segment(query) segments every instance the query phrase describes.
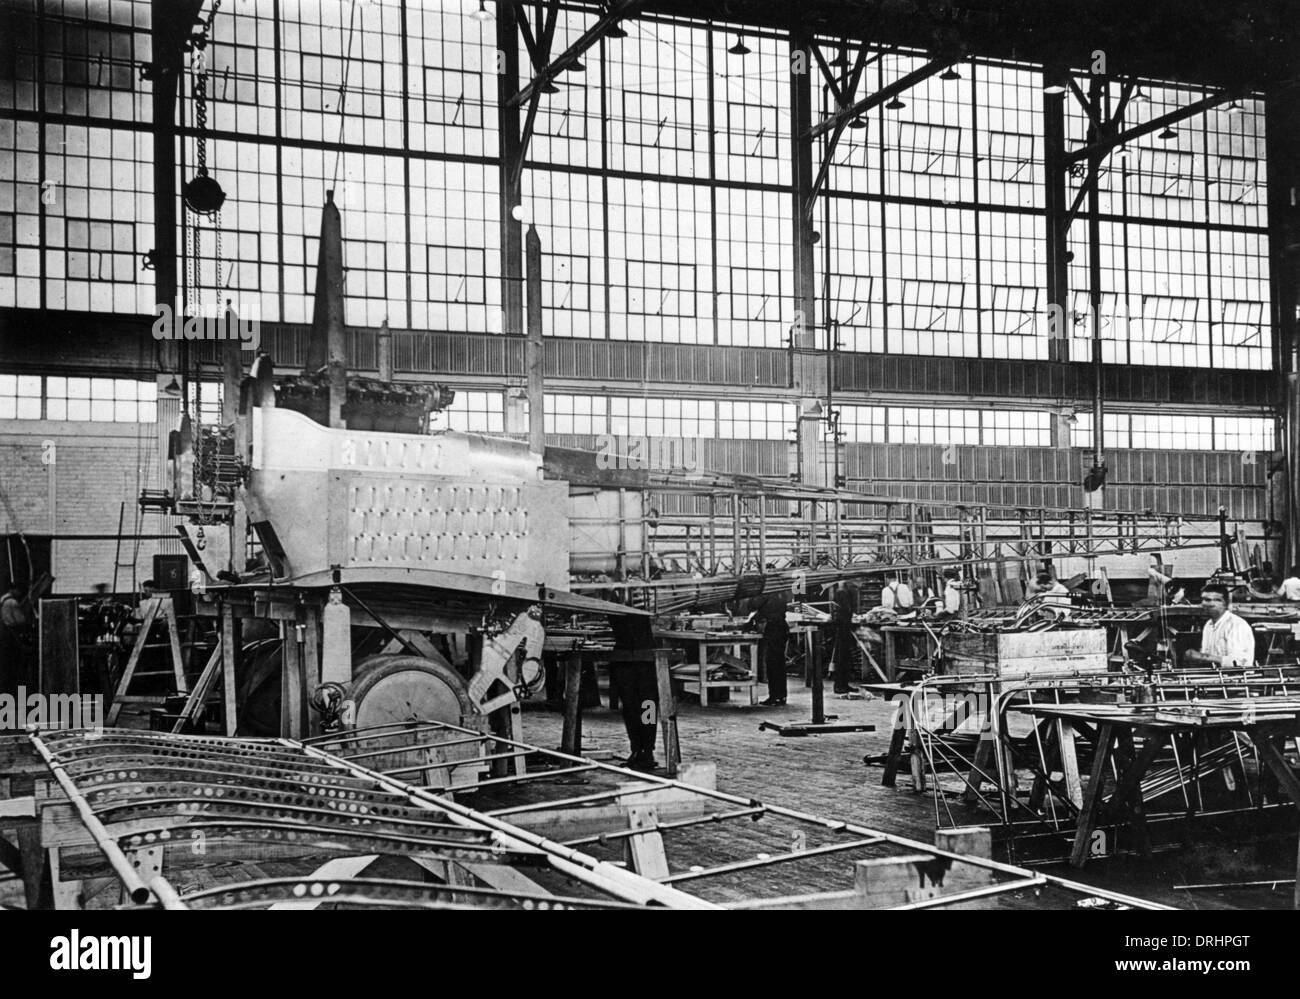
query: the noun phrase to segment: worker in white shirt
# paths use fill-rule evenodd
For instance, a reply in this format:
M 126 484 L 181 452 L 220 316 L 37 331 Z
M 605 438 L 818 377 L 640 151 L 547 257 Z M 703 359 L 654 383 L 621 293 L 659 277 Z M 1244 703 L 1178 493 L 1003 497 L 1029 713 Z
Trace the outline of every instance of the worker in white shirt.
M 1043 605 L 1070 607 L 1070 601 L 1067 588 L 1056 579 L 1050 571 L 1043 570 L 1038 572 L 1036 577 L 1034 591 L 1030 599 L 1038 598 Z
M 1280 583 L 1279 592 L 1286 601 L 1300 602 L 1300 566 L 1293 565 L 1290 569 L 1288 576 Z
M 1229 597 L 1227 587 L 1213 582 L 1203 587 L 1201 593 L 1202 605 L 1210 616 L 1204 627 L 1200 649 L 1187 651 L 1183 657 L 1184 663 L 1217 665 L 1223 667 L 1244 666 L 1248 667 L 1254 665 L 1256 644 L 1254 632 L 1247 622 L 1229 610 Z
M 944 584 L 942 613 L 952 616 L 956 616 L 960 614 L 962 607 L 962 596 L 960 582 L 960 571 L 954 567 L 950 567 L 944 570 L 945 586 Z
M 885 577 L 885 584 L 881 594 L 881 606 L 886 609 L 891 609 L 901 614 L 910 612 L 913 608 L 915 603 L 913 592 L 909 584 L 900 580 L 897 573 L 887 573 Z

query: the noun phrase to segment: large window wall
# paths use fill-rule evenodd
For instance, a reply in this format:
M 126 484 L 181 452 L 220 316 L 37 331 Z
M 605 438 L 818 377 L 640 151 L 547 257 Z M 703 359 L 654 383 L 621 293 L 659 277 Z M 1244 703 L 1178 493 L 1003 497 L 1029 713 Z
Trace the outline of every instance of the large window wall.
M 464 0 L 251 0 L 221 7 L 203 58 L 209 97 L 207 159 L 229 196 L 219 220 L 192 220 L 182 273 L 195 301 L 235 299 L 265 320 L 309 320 L 321 205 L 331 189 L 344 217 L 347 321 L 358 326 L 501 332 L 496 23 L 472 18 Z M 543 243 L 544 323 L 549 336 L 772 346 L 785 344 L 794 316 L 792 281 L 790 55 L 788 37 L 726 25 L 645 17 L 623 23 L 627 37 L 603 40 L 543 98 L 523 182 L 525 208 Z M 966 60 L 864 116 L 840 138 L 817 210 L 818 336 L 834 335 L 844 349 L 923 355 L 1045 359 L 1052 324 L 1044 294 L 1043 85 L 1036 66 Z M 149 93 L 138 68 L 152 56 L 147 0 L 50 0 L 6 13 L 15 72 L 0 84 L 0 305 L 120 312 L 151 312 L 154 280 L 142 258 L 154 246 Z M 1109 157 L 1101 176 L 1102 322 L 1106 359 L 1114 363 L 1266 368 L 1271 365 L 1262 104 L 1246 98 L 1149 135 Z M 1072 225 L 1066 336 L 1076 356 L 1087 357 L 1091 332 L 1085 213 Z M 1125 111 L 1128 123 L 1140 123 L 1206 96 L 1200 88 L 1145 81 Z M 178 179 L 191 177 L 198 159 L 193 57 L 182 82 Z M 868 48 L 862 90 L 878 89 L 923 65 L 918 53 Z M 574 9 L 560 15 L 552 50 L 561 51 L 591 23 L 592 13 Z M 832 66 L 848 74 L 859 46 L 819 40 Z M 1088 119 L 1067 94 L 1067 146 L 1083 144 Z M 815 115 L 831 110 L 835 99 L 812 62 Z

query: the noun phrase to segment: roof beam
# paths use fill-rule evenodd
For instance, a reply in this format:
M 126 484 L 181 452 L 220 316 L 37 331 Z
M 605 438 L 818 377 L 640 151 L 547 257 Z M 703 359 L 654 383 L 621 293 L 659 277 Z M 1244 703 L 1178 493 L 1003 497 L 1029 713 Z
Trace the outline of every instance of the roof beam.
M 1066 167 L 1094 156 L 1103 156 L 1116 147 L 1194 116 L 1228 101 L 1240 98 L 1248 92 L 1248 88 L 1233 88 L 1205 98 L 1121 133 L 1114 133 L 1091 145 L 1085 146 L 1067 154 L 1064 159 Z
M 578 60 L 580 56 L 598 42 L 608 29 L 617 22 L 635 16 L 647 0 L 625 0 L 621 4 L 611 7 L 567 49 L 539 71 L 532 81 L 507 101 L 508 106 L 519 107 L 528 102 L 547 85 Z M 549 47 L 543 42 L 543 50 Z M 550 52 L 544 51 L 548 57 Z
M 811 128 L 807 138 L 814 139 L 836 128 L 840 121 L 849 121 L 909 90 L 917 84 L 944 70 L 957 60 L 950 58 L 933 61 L 920 68 L 909 73 L 873 94 L 837 112 Z

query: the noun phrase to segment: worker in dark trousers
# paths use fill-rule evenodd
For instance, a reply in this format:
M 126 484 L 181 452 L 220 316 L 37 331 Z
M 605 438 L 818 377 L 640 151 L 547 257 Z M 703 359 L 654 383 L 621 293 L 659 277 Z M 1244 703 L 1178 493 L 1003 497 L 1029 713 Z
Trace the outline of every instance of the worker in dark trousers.
M 834 642 L 832 661 L 832 671 L 834 683 L 833 691 L 837 694 L 849 694 L 857 691 L 850 683 L 856 645 L 853 633 L 855 625 L 853 620 L 857 602 L 857 587 L 845 579 L 836 585 L 831 610 L 831 619 Z
M 761 704 L 765 706 L 784 706 L 787 700 L 786 649 L 790 633 L 786 616 L 789 606 L 789 593 L 779 591 L 764 594 L 755 599 L 756 624 L 760 628 L 763 638 L 762 648 L 767 680 L 768 696 Z
M 636 662 L 613 662 L 610 666 L 611 685 L 619 699 L 623 719 L 632 752 L 620 765 L 637 771 L 650 772 L 657 768 L 654 751 L 658 728 L 658 689 L 655 664 L 652 660 Z M 610 620 L 615 649 L 652 653 L 655 647 L 651 617 L 611 616 Z

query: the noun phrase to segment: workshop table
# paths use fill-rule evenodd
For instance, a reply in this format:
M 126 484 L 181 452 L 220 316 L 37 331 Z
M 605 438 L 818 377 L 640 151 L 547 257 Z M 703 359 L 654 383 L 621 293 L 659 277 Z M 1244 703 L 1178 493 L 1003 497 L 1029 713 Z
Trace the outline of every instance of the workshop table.
M 938 653 L 938 643 L 936 635 L 932 629 L 920 624 L 891 624 L 879 626 L 883 641 L 884 679 L 885 683 L 893 683 L 897 680 L 898 662 L 897 645 L 900 637 L 917 638 L 923 639 L 926 645 L 926 656 L 932 668 L 934 660 Z
M 708 689 L 723 689 L 740 688 L 747 691 L 751 707 L 756 703 L 756 687 L 758 683 L 758 666 L 759 648 L 763 639 L 760 634 L 754 633 L 681 630 L 677 631 L 656 629 L 654 633 L 657 640 L 681 643 L 688 648 L 687 661 L 698 669 L 696 678 L 684 680 L 684 685 L 696 685 L 702 707 L 708 705 Z M 708 654 L 711 649 L 727 649 L 738 659 L 744 659 L 743 651 L 748 651 L 749 671 L 746 679 L 732 679 L 710 680 L 708 676 L 709 669 Z
M 1096 741 L 1090 779 L 1084 792 L 1071 859 L 1072 866 L 1081 867 L 1087 862 L 1093 832 L 1103 808 L 1117 821 L 1125 812 L 1144 856 L 1150 853 L 1140 782 L 1164 746 L 1177 735 L 1212 732 L 1246 735 L 1257 749 L 1260 759 L 1300 810 L 1300 779 L 1287 763 L 1284 754 L 1285 740 L 1300 735 L 1300 698 L 1290 694 L 1205 701 L 1170 701 L 1148 704 L 1074 704 L 1022 705 L 1013 709 L 1044 719 L 1054 719 L 1096 727 Z M 1116 768 L 1115 789 L 1103 804 L 1106 773 L 1113 761 Z M 1300 910 L 1300 849 L 1298 845 L 1294 906 Z

